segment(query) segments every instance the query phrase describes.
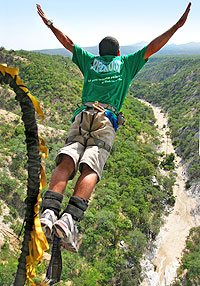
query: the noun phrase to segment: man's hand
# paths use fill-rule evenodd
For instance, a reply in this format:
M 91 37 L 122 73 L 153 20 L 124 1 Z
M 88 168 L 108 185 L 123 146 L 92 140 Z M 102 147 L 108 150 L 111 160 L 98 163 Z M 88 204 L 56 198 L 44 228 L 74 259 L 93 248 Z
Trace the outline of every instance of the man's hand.
M 43 21 L 51 30 L 62 45 L 71 52 L 73 52 L 74 44 L 72 40 L 61 31 L 53 25 L 49 25 L 49 20 L 45 14 L 44 13 L 40 5 L 38 4 L 35 6 L 37 7 L 37 11 L 39 15 L 42 19 Z
M 191 2 L 190 2 L 187 7 L 184 13 L 181 18 L 180 18 L 176 24 L 178 28 L 182 27 L 185 23 L 187 19 L 190 9 L 191 5 Z
M 37 11 L 39 15 L 42 19 L 44 23 L 48 26 L 48 19 L 44 13 L 40 5 L 38 4 L 35 6 L 37 7 Z
M 191 4 L 191 2 L 190 2 L 187 7 L 185 11 L 181 17 L 175 25 L 174 25 L 168 30 L 164 33 L 156 38 L 148 44 L 144 57 L 144 59 L 146 59 L 161 49 L 169 40 L 178 29 L 184 25 L 186 21 L 190 10 Z

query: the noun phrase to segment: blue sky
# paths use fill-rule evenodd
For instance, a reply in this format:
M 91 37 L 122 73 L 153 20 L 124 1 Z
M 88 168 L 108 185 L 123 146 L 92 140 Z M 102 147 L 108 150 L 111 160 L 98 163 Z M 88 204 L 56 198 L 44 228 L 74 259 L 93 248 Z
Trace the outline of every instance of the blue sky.
M 143 41 L 148 42 L 168 29 L 178 20 L 186 8 L 189 1 L 185 0 L 169 0 L 165 1 L 157 0 L 131 0 L 84 0 L 80 1 L 74 0 L 40 0 L 36 1 L 30 0 L 1 0 L 0 33 L 0 45 L 8 49 L 23 49 L 28 50 L 50 48 L 62 48 L 61 44 L 57 41 L 52 33 L 43 23 L 37 14 L 36 9 L 36 3 L 40 4 L 48 17 L 54 21 L 55 26 L 59 28 L 69 36 L 73 41 L 81 46 L 90 46 L 97 45 L 102 38 L 108 35 L 116 37 L 119 41 L 121 45 L 128 45 Z M 185 25 L 172 38 L 169 43 L 174 43 L 178 44 L 192 42 L 200 42 L 200 0 L 193 0 L 191 9 L 188 20 Z

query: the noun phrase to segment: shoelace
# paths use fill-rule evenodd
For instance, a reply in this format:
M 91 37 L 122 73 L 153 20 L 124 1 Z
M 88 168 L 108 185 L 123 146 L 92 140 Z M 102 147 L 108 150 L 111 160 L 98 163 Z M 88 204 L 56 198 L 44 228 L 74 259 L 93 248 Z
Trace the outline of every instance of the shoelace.
M 74 233 L 75 226 L 72 218 L 71 215 L 67 215 L 67 214 L 63 216 L 63 220 L 68 226 L 71 233 L 73 232 Z

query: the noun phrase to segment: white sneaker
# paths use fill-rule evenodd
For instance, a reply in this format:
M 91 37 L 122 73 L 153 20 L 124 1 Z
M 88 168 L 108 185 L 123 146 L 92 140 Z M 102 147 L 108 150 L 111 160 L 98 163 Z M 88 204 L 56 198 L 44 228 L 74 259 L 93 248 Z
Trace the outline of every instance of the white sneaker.
M 53 230 L 58 237 L 61 238 L 61 244 L 63 247 L 64 248 L 72 252 L 78 252 L 78 230 L 76 225 L 73 219 L 72 218 L 71 214 L 67 213 L 64 213 L 60 219 L 56 221 L 53 225 Z
M 53 225 L 57 219 L 57 217 L 54 212 L 53 210 L 47 209 L 41 214 L 40 219 L 41 225 L 44 233 L 47 238 L 51 240 L 52 238 L 52 229 Z

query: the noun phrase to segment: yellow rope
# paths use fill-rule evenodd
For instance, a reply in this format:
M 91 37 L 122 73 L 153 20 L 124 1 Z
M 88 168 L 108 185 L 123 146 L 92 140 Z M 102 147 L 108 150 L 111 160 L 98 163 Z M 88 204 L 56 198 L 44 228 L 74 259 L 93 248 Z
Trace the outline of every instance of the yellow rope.
M 31 100 L 36 111 L 41 118 L 44 119 L 44 114 L 41 108 L 37 99 L 33 96 L 31 94 L 28 89 L 25 85 L 22 80 L 19 76 L 18 74 L 19 72 L 18 68 L 8 67 L 5 65 L 0 65 L 0 72 L 5 76 L 6 73 L 10 74 L 14 79 L 16 75 L 16 83 L 23 91 L 27 93 L 27 94 Z
M 32 280 L 36 277 L 36 273 L 35 269 L 37 265 L 41 263 L 44 252 L 49 248 L 47 240 L 42 230 L 39 217 L 39 207 L 41 199 L 41 191 L 46 185 L 45 167 L 41 164 L 40 171 L 40 188 L 37 202 L 34 207 L 35 216 L 34 219 L 34 223 L 33 228 L 31 232 L 31 239 L 29 243 L 29 254 L 26 258 L 26 267 L 27 283 L 33 286 L 37 285 Z M 31 95 L 29 91 L 21 79 L 18 74 L 19 72 L 18 68 L 8 67 L 5 65 L 0 65 L 0 71 L 4 76 L 7 74 L 11 75 L 14 80 L 15 77 L 16 84 L 28 95 L 32 102 L 36 112 L 44 120 L 44 114 L 40 106 L 38 101 L 35 97 Z M 45 141 L 40 138 L 40 152 L 41 158 L 48 158 L 48 149 L 45 145 Z

